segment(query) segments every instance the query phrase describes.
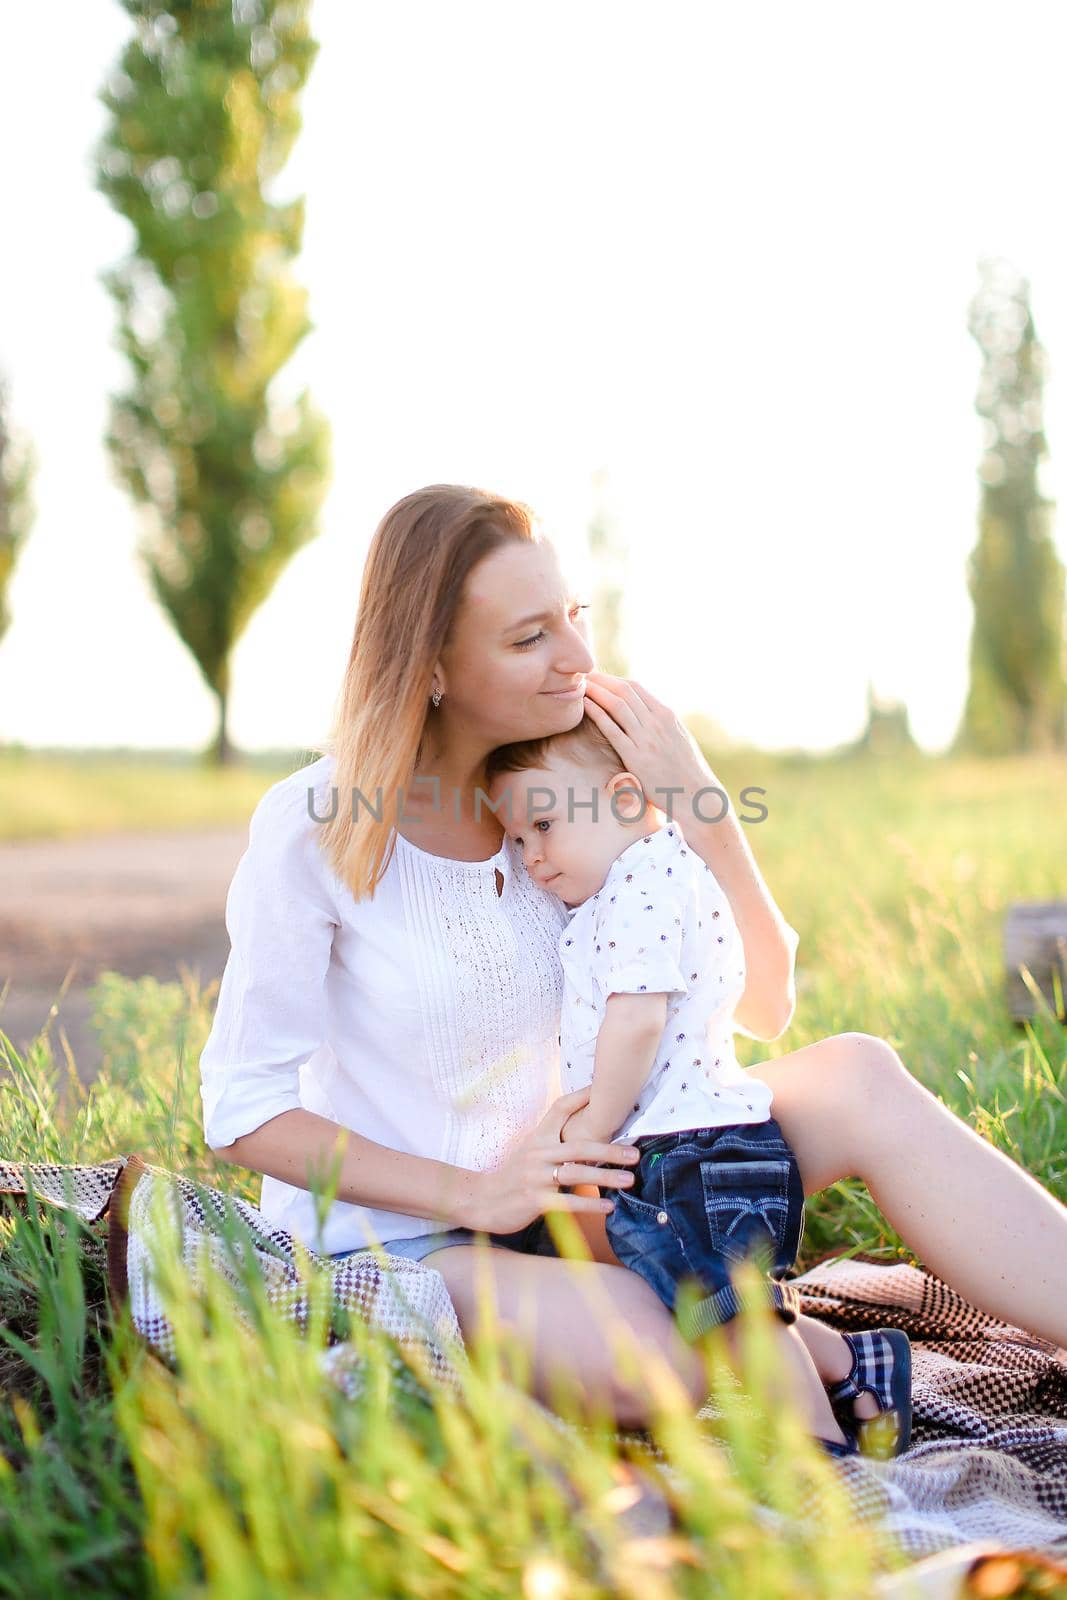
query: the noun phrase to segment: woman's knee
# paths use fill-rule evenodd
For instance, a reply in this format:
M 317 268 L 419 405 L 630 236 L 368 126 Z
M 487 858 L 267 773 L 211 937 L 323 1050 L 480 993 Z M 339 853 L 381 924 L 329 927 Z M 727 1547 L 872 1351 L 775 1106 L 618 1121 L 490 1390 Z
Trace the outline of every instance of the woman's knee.
M 914 1081 L 895 1048 L 884 1038 L 860 1031 L 849 1031 L 828 1038 L 820 1043 L 824 1071 L 833 1075 L 842 1097 L 868 1111 L 885 1103 L 886 1097 L 906 1090 Z

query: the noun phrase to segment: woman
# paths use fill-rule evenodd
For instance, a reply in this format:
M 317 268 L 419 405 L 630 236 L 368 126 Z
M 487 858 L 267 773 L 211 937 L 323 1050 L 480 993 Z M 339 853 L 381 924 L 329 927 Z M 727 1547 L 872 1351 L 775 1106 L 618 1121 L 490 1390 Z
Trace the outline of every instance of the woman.
M 646 1282 L 616 1262 L 604 1237 L 605 1187 L 631 1183 L 625 1147 L 591 1141 L 560 1164 L 560 1127 L 586 1094 L 557 1097 L 561 902 L 535 884 L 484 800 L 484 759 L 498 745 L 572 727 L 588 712 L 656 803 L 668 804 L 728 895 L 744 942 L 747 978 L 736 1021 L 755 1039 L 776 1039 L 793 1016 L 796 937 L 770 895 L 732 810 L 719 822 L 715 778 L 681 722 L 639 684 L 595 672 L 581 607 L 566 591 L 552 550 L 527 507 L 478 489 L 436 484 L 401 499 L 378 525 L 365 566 L 352 648 L 327 755 L 269 789 L 257 807 L 226 905 L 232 947 L 201 1068 L 206 1140 L 223 1158 L 264 1173 L 261 1209 L 312 1247 L 339 1255 L 375 1238 L 441 1272 L 467 1339 L 477 1340 L 481 1299 L 473 1229 L 493 1235 L 487 1259 L 497 1316 L 524 1344 L 534 1391 L 548 1401 L 561 1387 L 611 1408 L 622 1427 L 648 1422 L 650 1362 L 663 1356 L 697 1403 L 704 1398 L 703 1363 Z M 750 1070 L 773 1088 L 773 1113 L 796 1151 L 808 1195 L 850 1175 L 864 1178 L 884 1215 L 930 1269 L 987 1312 L 1067 1345 L 1067 1211 L 1032 1178 L 972 1131 L 914 1079 L 886 1041 L 852 1032 L 822 1040 Z M 550 1210 L 574 1212 L 594 1259 L 569 1261 L 556 1255 L 542 1217 Z M 320 1218 L 312 1191 L 336 1177 L 336 1198 Z

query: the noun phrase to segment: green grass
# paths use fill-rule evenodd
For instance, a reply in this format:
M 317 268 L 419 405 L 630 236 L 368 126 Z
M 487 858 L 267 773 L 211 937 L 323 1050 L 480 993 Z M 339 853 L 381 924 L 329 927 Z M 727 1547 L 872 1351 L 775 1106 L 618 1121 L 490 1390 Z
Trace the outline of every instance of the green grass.
M 221 773 L 187 752 L 44 752 L 0 745 L 0 841 L 59 838 L 126 830 L 186 829 L 244 823 L 269 784 L 314 757 L 310 752 L 268 753 L 247 758 Z
M 628 1537 L 619 1461 L 643 1461 L 641 1436 L 620 1443 L 602 1418 L 562 1433 L 524 1400 L 521 1357 L 504 1334 L 478 1356 L 462 1395 L 398 1383 L 387 1343 L 361 1330 L 367 1379 L 357 1399 L 346 1399 L 318 1370 L 327 1318 L 314 1318 L 306 1340 L 260 1306 L 255 1334 L 243 1332 L 225 1295 L 192 1302 L 166 1254 L 160 1259 L 180 1353 L 173 1373 L 143 1351 L 107 1308 L 101 1226 L 85 1227 L 49 1209 L 4 1202 L 0 1237 L 0 1594 L 522 1596 L 527 1600 L 604 1596 L 864 1596 L 891 1555 L 846 1522 L 830 1471 L 789 1416 L 762 1411 L 764 1345 L 753 1328 L 749 1402 L 710 1365 L 724 1420 L 699 1426 L 662 1380 L 653 1436 L 673 1464 L 678 1528 L 667 1542 Z M 915 1073 L 993 1141 L 1067 1199 L 1067 1033 L 1048 1015 L 1021 1030 L 1006 1016 L 999 935 L 1007 902 L 1063 893 L 1060 865 L 1067 857 L 1067 763 L 811 762 L 736 756 L 720 770 L 730 788 L 763 783 L 771 816 L 748 833 L 777 900 L 800 933 L 798 1016 L 773 1046 L 740 1039 L 741 1059 L 754 1062 L 849 1028 L 889 1037 Z M 106 1066 L 87 1094 L 72 1087 L 67 1065 L 40 1039 L 20 1058 L 9 1047 L 0 1092 L 0 1152 L 6 1159 L 91 1161 L 130 1151 L 254 1201 L 259 1179 L 217 1163 L 202 1141 L 195 1066 L 210 1023 L 215 990 L 107 975 L 95 995 Z M 900 1246 L 858 1183 L 842 1183 L 810 1203 L 802 1266 L 829 1251 L 874 1250 L 893 1260 Z

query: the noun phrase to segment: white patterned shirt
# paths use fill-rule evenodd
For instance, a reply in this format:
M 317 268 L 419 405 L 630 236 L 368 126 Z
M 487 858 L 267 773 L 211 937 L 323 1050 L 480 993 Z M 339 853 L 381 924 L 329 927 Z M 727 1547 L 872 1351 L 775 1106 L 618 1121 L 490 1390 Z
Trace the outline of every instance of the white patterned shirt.
M 699 1127 L 761 1122 L 770 1115 L 772 1090 L 740 1066 L 734 1049 L 734 1011 L 746 985 L 743 944 L 727 898 L 710 869 L 688 845 L 676 820 L 627 846 L 613 864 L 601 888 L 572 912 L 558 943 L 565 977 L 561 1019 L 561 1080 L 564 1093 L 583 1087 L 593 1080 L 597 1038 L 611 993 L 668 993 L 666 1024 L 652 1068 L 626 1119 L 611 1136 L 615 1141 Z

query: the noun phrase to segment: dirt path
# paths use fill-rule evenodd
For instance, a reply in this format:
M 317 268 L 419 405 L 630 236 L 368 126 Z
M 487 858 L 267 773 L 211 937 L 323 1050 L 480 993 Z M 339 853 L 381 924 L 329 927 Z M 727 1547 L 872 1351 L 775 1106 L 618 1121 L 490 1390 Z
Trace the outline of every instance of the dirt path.
M 247 824 L 234 827 L 178 833 L 109 834 L 88 838 L 0 844 L 0 993 L 9 984 L 6 1000 L 0 1001 L 0 1026 L 20 1052 L 45 1022 L 70 968 L 74 970 L 51 1027 L 56 1055 L 63 1057 L 58 1027 L 66 1032 L 82 1082 L 91 1082 L 99 1067 L 99 1051 L 89 1021 L 88 988 L 104 970 L 176 981 L 179 962 L 198 972 L 204 984 L 221 975 L 229 948 L 224 919 L 226 892 L 235 867 L 247 843 Z

